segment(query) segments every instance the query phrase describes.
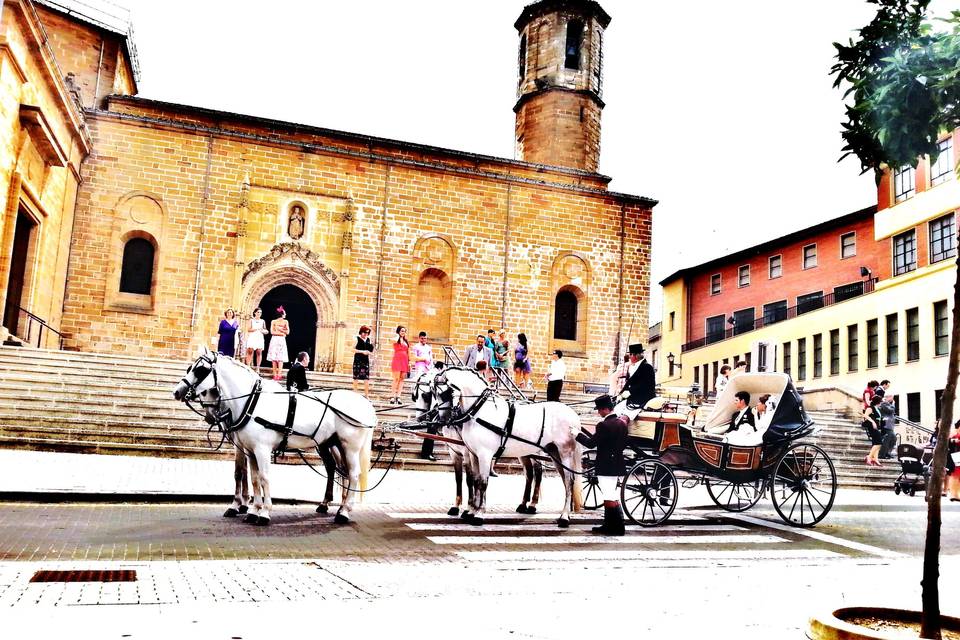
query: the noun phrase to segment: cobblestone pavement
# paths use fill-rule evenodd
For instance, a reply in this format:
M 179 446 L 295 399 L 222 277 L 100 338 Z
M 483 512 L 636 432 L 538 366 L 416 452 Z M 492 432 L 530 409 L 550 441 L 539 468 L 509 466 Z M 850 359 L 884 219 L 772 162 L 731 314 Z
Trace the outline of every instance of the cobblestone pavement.
M 0 487 L 46 497 L 49 501 L 0 501 L 0 610 L 11 637 L 132 638 L 282 638 L 331 635 L 437 638 L 563 638 L 594 636 L 607 630 L 632 635 L 653 632 L 673 637 L 802 638 L 810 614 L 849 603 L 919 607 L 920 558 L 926 519 L 925 502 L 883 492 L 840 492 L 833 512 L 812 531 L 784 526 L 765 500 L 744 515 L 718 512 L 698 488 L 681 492 L 681 505 L 666 525 L 651 529 L 630 528 L 623 538 L 596 538 L 586 531 L 600 519 L 597 513 L 578 514 L 569 530 L 557 529 L 552 512 L 521 518 L 506 505 L 519 493 L 515 477 L 498 478 L 496 508 L 480 530 L 445 515 L 451 482 L 434 474 L 398 474 L 382 492 L 359 507 L 352 524 L 340 527 L 306 503 L 275 505 L 270 527 L 254 527 L 221 515 L 229 500 L 163 504 L 145 492 L 142 502 L 60 502 L 76 491 L 99 494 L 117 485 L 129 492 L 174 487 L 182 496 L 230 479 L 221 466 L 166 462 L 107 461 L 91 474 L 90 457 L 51 457 L 65 467 L 29 476 L 37 457 L 0 455 Z M 960 590 L 960 510 L 945 502 L 940 584 L 945 613 L 959 613 L 953 605 Z M 38 570 L 135 570 L 132 582 L 30 582 Z M 287 495 L 301 500 L 299 476 L 289 469 Z M 545 511 L 558 500 L 553 486 L 546 486 Z

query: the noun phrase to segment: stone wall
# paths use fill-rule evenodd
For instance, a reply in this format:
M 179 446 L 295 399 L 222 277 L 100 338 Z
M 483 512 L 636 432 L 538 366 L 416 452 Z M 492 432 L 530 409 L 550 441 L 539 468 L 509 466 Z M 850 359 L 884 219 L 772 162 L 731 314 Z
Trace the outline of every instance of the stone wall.
M 647 317 L 652 200 L 604 192 L 605 179 L 594 174 L 542 169 L 525 164 L 372 139 L 338 137 L 336 133 L 237 117 L 140 100 L 110 100 L 110 112 L 87 112 L 95 148 L 84 167 L 84 182 L 79 196 L 65 312 L 71 348 L 155 355 L 184 360 L 197 344 L 209 344 L 225 307 L 236 307 L 248 313 L 272 285 L 295 283 L 310 295 L 319 310 L 316 359 L 333 358 L 341 371 L 349 370 L 355 332 L 362 323 L 378 328 L 375 371 L 383 375 L 389 367 L 390 340 L 401 323 L 415 336 L 421 326 L 448 327 L 446 337 L 460 352 L 481 329 L 505 327 L 513 340 L 520 330 L 530 337 L 536 376 L 547 367 L 553 302 L 560 287 L 575 288 L 583 297 L 582 350 L 567 359 L 570 379 L 601 379 L 607 374 L 620 330 L 625 335 L 631 319 Z M 150 300 L 123 308 L 110 302 L 111 277 L 119 268 L 123 240 L 140 223 L 127 204 L 133 196 L 150 209 L 157 248 L 155 284 Z M 302 237 L 292 237 L 289 224 L 292 206 L 301 206 L 306 217 Z M 632 337 L 644 339 L 638 320 Z

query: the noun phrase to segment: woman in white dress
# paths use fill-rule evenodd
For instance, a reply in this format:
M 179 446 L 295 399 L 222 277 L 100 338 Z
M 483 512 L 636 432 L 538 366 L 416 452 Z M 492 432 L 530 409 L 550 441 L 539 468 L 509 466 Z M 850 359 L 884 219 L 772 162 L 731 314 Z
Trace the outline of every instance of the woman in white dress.
M 258 368 L 264 345 L 264 336 L 267 332 L 265 327 L 265 323 L 262 317 L 262 309 L 256 308 L 248 323 L 246 333 L 246 364 L 251 365 L 254 369 Z
M 272 369 L 273 379 L 277 381 L 282 380 L 282 370 L 283 364 L 289 360 L 286 339 L 290 332 L 289 324 L 287 320 L 284 308 L 281 306 L 275 310 L 280 316 L 273 320 L 270 327 L 271 339 L 268 351 L 267 358 L 272 364 Z

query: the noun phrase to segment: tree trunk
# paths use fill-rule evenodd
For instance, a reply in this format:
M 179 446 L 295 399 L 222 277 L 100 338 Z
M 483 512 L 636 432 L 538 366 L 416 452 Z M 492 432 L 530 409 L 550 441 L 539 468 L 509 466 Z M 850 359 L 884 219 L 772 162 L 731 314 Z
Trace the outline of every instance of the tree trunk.
M 941 399 L 941 417 L 936 430 L 937 440 L 932 463 L 932 473 L 927 487 L 928 505 L 928 521 L 925 541 L 922 586 L 922 608 L 920 638 L 940 640 L 941 632 L 939 597 L 939 560 L 941 529 L 941 497 L 948 446 L 948 440 L 953 420 L 953 408 L 956 396 L 956 388 L 960 366 L 960 251 L 958 251 L 956 277 L 953 300 L 953 318 L 947 379 Z

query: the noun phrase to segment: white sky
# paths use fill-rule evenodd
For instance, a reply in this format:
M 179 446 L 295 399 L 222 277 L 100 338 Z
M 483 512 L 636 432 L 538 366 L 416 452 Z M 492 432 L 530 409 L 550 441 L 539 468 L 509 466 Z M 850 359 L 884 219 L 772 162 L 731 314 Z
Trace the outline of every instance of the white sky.
M 659 280 L 676 270 L 875 203 L 873 176 L 860 176 L 856 159 L 836 163 L 840 153 L 841 94 L 831 88 L 832 41 L 847 39 L 874 14 L 865 0 L 810 0 L 803 2 L 689 0 L 685 2 L 600 0 L 613 19 L 606 33 L 603 129 L 600 171 L 613 177 L 613 190 L 655 198 L 651 318 L 659 321 Z M 518 36 L 512 26 L 527 0 L 406 0 L 296 1 L 120 0 L 132 10 L 142 70 L 141 96 L 512 158 Z

